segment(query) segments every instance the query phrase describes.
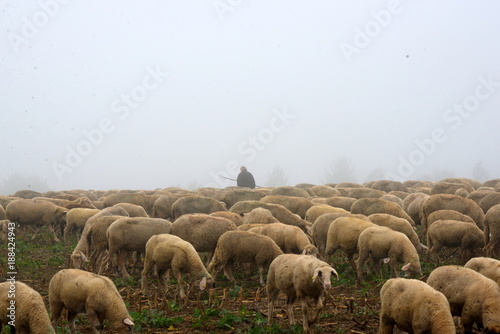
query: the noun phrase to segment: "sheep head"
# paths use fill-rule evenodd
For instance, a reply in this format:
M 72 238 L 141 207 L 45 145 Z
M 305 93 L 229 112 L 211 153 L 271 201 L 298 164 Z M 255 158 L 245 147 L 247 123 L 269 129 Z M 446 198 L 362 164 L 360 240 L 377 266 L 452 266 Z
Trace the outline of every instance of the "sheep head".
M 339 279 L 338 274 L 332 267 L 320 267 L 315 269 L 312 279 L 313 282 L 318 282 L 327 290 L 331 288 L 331 276 L 334 275 Z

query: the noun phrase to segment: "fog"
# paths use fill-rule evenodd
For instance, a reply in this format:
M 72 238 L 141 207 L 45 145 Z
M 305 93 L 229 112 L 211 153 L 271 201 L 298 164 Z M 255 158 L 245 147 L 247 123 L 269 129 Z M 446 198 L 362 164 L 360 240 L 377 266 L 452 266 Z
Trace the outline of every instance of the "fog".
M 0 66 L 1 136 L 0 193 L 8 194 L 12 183 L 35 190 L 96 189 L 153 189 L 174 186 L 187 188 L 235 186 L 235 182 L 220 177 L 236 178 L 241 165 L 247 166 L 259 186 L 350 181 L 362 183 L 370 179 L 437 179 L 449 176 L 488 180 L 499 176 L 500 108 L 500 45 L 499 2 L 487 1 L 259 1 L 227 0 L 189 1 L 0 1 Z

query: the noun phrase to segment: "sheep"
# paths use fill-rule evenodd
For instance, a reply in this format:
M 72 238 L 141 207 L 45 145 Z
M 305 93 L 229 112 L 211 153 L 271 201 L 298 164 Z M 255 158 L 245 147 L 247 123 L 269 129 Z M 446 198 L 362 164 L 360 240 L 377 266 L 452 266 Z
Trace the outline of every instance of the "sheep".
M 444 209 L 442 210 L 438 210 L 433 212 L 428 216 L 427 221 L 427 230 L 431 224 L 438 220 L 454 220 L 466 222 L 470 223 L 475 224 L 474 220 L 470 217 L 459 212 L 454 210 Z
M 429 255 L 439 254 L 439 252 L 443 246 L 453 248 L 459 247 L 462 253 L 462 262 L 464 263 L 469 259 L 476 254 L 478 254 L 484 246 L 484 233 L 476 225 L 466 222 L 451 220 L 438 220 L 429 227 L 427 235 L 427 244 L 429 248 Z
M 365 187 L 357 187 L 359 188 L 354 188 L 349 191 L 348 197 L 355 198 L 355 199 L 368 198 L 379 198 L 386 194 L 384 191 L 369 188 Z
M 348 213 L 348 211 L 341 208 L 333 207 L 329 205 L 323 204 L 317 204 L 308 209 L 305 216 L 305 220 L 311 223 L 315 223 L 313 222 L 320 216 L 326 213 Z
M 384 191 L 388 193 L 388 192 L 395 191 L 399 191 L 408 192 L 407 186 L 402 183 L 402 182 L 390 180 L 376 180 L 371 186 L 371 188 Z
M 401 232 L 395 231 L 387 227 L 380 226 L 368 227 L 360 233 L 357 245 L 359 256 L 357 263 L 357 272 L 358 282 L 362 282 L 363 276 L 362 267 L 371 256 L 376 273 L 382 277 L 379 265 L 380 260 L 388 258 L 391 266 L 391 277 L 399 277 L 399 264 L 404 263 L 402 270 L 406 272 L 405 276 L 410 277 L 418 275 L 422 275 L 422 271 L 418 254 L 415 248 L 407 236 Z
M 172 206 L 172 212 L 174 220 L 185 214 L 201 213 L 208 214 L 218 211 L 226 211 L 226 204 L 213 198 L 195 195 L 196 196 L 188 196 L 182 197 L 176 200 Z
M 225 203 L 227 208 L 231 208 L 235 204 L 240 201 L 261 201 L 259 200 L 268 194 L 262 190 L 248 189 L 233 189 L 225 192 L 221 197 L 221 201 Z
M 129 216 L 126 210 L 120 207 L 110 207 L 102 210 L 89 218 L 86 223 L 81 236 L 71 255 L 71 259 L 73 267 L 79 269 L 83 268 L 83 263 L 89 261 L 87 257 L 90 251 L 88 248 L 87 235 L 90 228 L 95 221 L 99 218 L 103 216 L 116 215 Z
M 487 257 L 474 257 L 469 260 L 463 267 L 468 268 L 478 272 L 483 275 L 493 280 L 500 286 L 500 261 L 496 259 Z
M 428 248 L 421 243 L 417 234 L 413 226 L 405 219 L 394 216 L 387 214 L 373 214 L 367 217 L 372 222 L 380 226 L 390 227 L 393 230 L 404 233 L 410 240 L 418 252 L 422 252 Z
M 6 214 L 5 210 L 1 204 L 0 207 L 0 220 L 5 220 L 6 218 Z
M 500 203 L 491 207 L 488 211 L 485 216 L 485 227 L 484 231 L 485 237 L 485 249 L 486 255 L 491 257 L 499 255 L 500 251 Z
M 378 198 L 362 198 L 353 203 L 351 209 L 351 213 L 356 214 L 363 214 L 367 216 L 371 214 L 378 213 L 385 213 L 393 215 L 397 217 L 403 218 L 408 220 L 412 226 L 415 226 L 415 223 L 409 215 L 398 205 L 396 203 L 385 200 Z
M 261 207 L 269 210 L 272 214 L 279 222 L 300 227 L 301 229 L 310 234 L 310 230 L 311 224 L 302 219 L 298 215 L 294 214 L 287 209 L 283 205 L 269 203 L 265 203 L 258 201 L 240 201 L 232 206 L 230 209 L 231 212 L 235 212 L 241 214 L 249 212 L 258 207 Z
M 445 209 L 455 210 L 471 217 L 479 228 L 484 229 L 484 213 L 477 203 L 472 200 L 451 194 L 433 194 L 423 202 L 420 213 L 422 226 L 422 232 L 424 236 L 427 234 L 428 224 L 428 216 L 435 211 Z
M 14 281 L 8 280 L 0 284 L 0 329 L 9 324 L 12 333 L 54 334 L 55 332 L 53 328 L 46 308 L 43 299 L 39 293 L 26 284 L 20 281 Z
M 27 225 L 42 226 L 47 226 L 50 231 L 53 235 L 53 239 L 55 242 L 59 242 L 56 231 L 54 230 L 54 226 L 60 226 L 64 227 L 66 220 L 67 209 L 47 201 L 30 199 L 18 199 L 9 203 L 6 208 L 6 219 L 17 223 L 21 226 Z M 32 236 L 32 240 L 34 239 L 38 231 Z
M 368 220 L 367 216 L 361 215 L 352 215 L 349 211 L 344 212 L 340 211 L 335 213 L 326 213 L 318 217 L 314 222 L 311 229 L 312 231 L 312 237 L 314 245 L 318 248 L 318 252 L 322 259 L 325 257 L 325 253 L 326 245 L 327 241 L 328 229 L 331 223 L 337 218 L 341 217 L 354 216 L 361 219 Z
M 310 196 L 309 192 L 307 190 L 294 187 L 290 186 L 281 186 L 279 187 L 273 188 L 271 192 L 271 195 L 281 195 L 299 197 L 309 198 Z
M 452 334 L 456 333 L 455 327 L 449 304 L 445 296 L 424 282 L 415 279 L 395 278 L 387 280 L 380 291 L 380 298 L 381 302 L 380 313 L 379 334 L 392 334 L 395 326 L 399 329 L 406 332 L 413 333 Z
M 265 236 L 246 231 L 237 230 L 224 233 L 219 239 L 212 259 L 207 269 L 215 279 L 217 273 L 223 268 L 225 276 L 233 282 L 236 282 L 232 273 L 232 265 L 234 262 L 243 263 L 250 263 L 258 265 L 259 275 L 259 281 L 262 286 L 266 285 L 263 278 L 264 272 L 264 268 L 268 266 L 275 258 L 283 253 L 276 243 L 270 238 Z
M 500 193 L 498 192 L 492 192 L 484 197 L 479 203 L 479 205 L 485 214 L 487 213 L 489 209 L 495 205 L 500 204 Z
M 83 231 L 86 221 L 92 216 L 100 211 L 99 209 L 79 208 L 73 208 L 68 211 L 66 215 L 66 224 L 63 235 L 63 240 L 66 241 L 70 233 L 75 232 L 79 232 Z
M 386 194 L 379 198 L 381 199 L 389 201 L 395 203 L 402 208 L 403 204 L 403 200 L 399 197 L 395 195 L 390 194 Z
M 405 197 L 402 207 L 405 212 L 412 218 L 416 225 L 421 225 L 420 220 L 420 216 L 421 206 L 423 202 L 429 197 L 429 195 L 421 192 L 414 192 Z
M 136 251 L 136 256 L 135 269 L 140 259 L 140 254 L 144 253 L 146 244 L 150 237 L 157 234 L 169 233 L 172 225 L 170 221 L 159 218 L 129 217 L 127 218 L 120 218 L 111 224 L 106 231 L 106 236 L 108 240 L 108 253 L 102 262 L 103 268 L 106 268 L 116 255 L 117 257 L 118 270 L 124 279 L 128 279 L 130 276 L 127 271 L 124 263 L 126 251 Z
M 103 333 L 104 323 L 106 319 L 114 330 L 121 334 L 132 332 L 134 325 L 132 319 L 127 310 L 122 298 L 113 282 L 107 277 L 98 275 L 78 269 L 63 269 L 56 273 L 52 278 L 49 284 L 49 300 L 52 324 L 55 329 L 59 322 L 63 308 L 68 310 L 68 321 L 71 334 L 75 334 L 75 319 L 78 313 L 86 312 L 88 321 L 93 325 L 95 333 Z
M 261 202 L 268 203 L 279 204 L 285 207 L 293 213 L 299 215 L 304 220 L 306 213 L 314 204 L 308 199 L 303 197 L 292 196 L 276 195 L 268 195 L 260 199 Z
M 350 211 L 352 204 L 358 199 L 348 197 L 344 197 L 340 196 L 339 197 L 321 198 L 315 198 L 311 200 L 314 203 L 324 204 L 329 205 L 335 207 L 341 208 L 345 210 Z
M 324 185 L 315 185 L 310 188 L 312 192 L 313 192 L 315 196 L 328 198 L 333 197 L 340 196 L 340 192 L 332 187 Z
M 284 253 L 289 253 L 313 255 L 318 255 L 318 248 L 311 243 L 307 235 L 299 228 L 295 226 L 279 223 L 274 223 L 272 224 L 265 224 L 262 226 L 251 229 L 248 231 L 267 236 L 274 240 Z
M 162 195 L 156 199 L 153 205 L 153 213 L 152 217 L 157 218 L 169 219 L 173 219 L 172 206 L 176 200 L 182 197 L 188 196 L 190 194 L 178 194 L 170 193 L 172 194 Z
M 187 214 L 179 218 L 172 223 L 170 234 L 175 235 L 191 243 L 198 252 L 208 252 L 206 263 L 207 265 L 210 261 L 216 248 L 219 237 L 224 233 L 228 231 L 234 230 L 238 227 L 233 222 L 225 218 L 212 216 L 205 214 Z
M 116 203 L 115 206 L 124 208 L 127 212 L 130 218 L 131 217 L 145 217 L 149 218 L 149 216 L 143 207 L 135 204 L 129 203 Z
M 486 333 L 500 333 L 500 288 L 496 282 L 471 269 L 466 268 L 454 265 L 448 265 L 436 268 L 430 274 L 427 280 L 427 284 L 445 295 L 450 305 L 452 315 L 461 317 L 460 326 L 461 333 L 472 333 L 472 327 L 475 322 L 480 328 L 484 327 Z
M 272 214 L 268 209 L 258 207 L 244 215 L 243 222 L 244 225 L 249 224 L 268 224 L 275 223 L 279 222 Z
M 464 189 L 467 193 L 473 192 L 475 189 L 469 183 L 465 182 L 453 182 L 439 181 L 434 184 L 431 188 L 431 195 L 438 194 L 455 194 L 456 191 L 460 189 Z
M 228 211 L 215 211 L 217 212 L 210 213 L 210 215 L 216 217 L 220 217 L 228 219 L 234 223 L 235 223 L 236 226 L 239 226 L 243 224 L 244 222 L 244 218 L 240 215 L 236 213 Z
M 348 259 L 355 273 L 357 268 L 354 259 L 355 254 L 357 254 L 357 245 L 359 236 L 363 230 L 369 227 L 378 226 L 369 221 L 354 217 L 339 217 L 331 223 L 328 230 L 326 247 L 325 252 L 326 256 L 330 256 L 334 254 L 338 248 L 347 254 Z
M 200 285 L 200 290 L 204 290 L 207 285 L 211 286 L 213 281 L 212 277 L 207 271 L 194 247 L 188 242 L 176 236 L 168 234 L 160 234 L 152 236 L 146 244 L 146 249 L 144 261 L 144 268 L 141 275 L 141 286 L 143 294 L 148 294 L 148 289 L 147 280 L 154 268 L 156 267 L 156 271 L 164 290 L 167 286 L 164 275 L 166 271 L 172 269 L 174 276 L 177 280 L 179 294 L 182 299 L 186 299 L 186 295 L 184 290 L 182 274 L 186 273 L 196 278 L 201 278 Z
M 237 230 L 250 231 L 248 230 L 252 229 L 266 225 L 268 224 L 244 224 L 237 227 Z
M 143 192 L 138 192 L 134 193 L 128 192 L 119 192 L 121 193 L 111 194 L 107 196 L 103 199 L 103 205 L 105 208 L 113 206 L 119 203 L 129 203 L 142 206 L 148 214 L 148 215 L 152 215 L 153 207 L 155 201 L 161 195 L 148 195 Z
M 293 304 L 297 298 L 302 307 L 303 329 L 304 333 L 309 331 L 309 326 L 316 322 L 320 313 L 324 307 L 324 291 L 331 289 L 331 276 L 334 275 L 339 279 L 338 272 L 327 263 L 309 255 L 284 254 L 275 258 L 271 264 L 268 273 L 266 289 L 268 297 L 268 324 L 272 324 L 273 318 L 274 304 L 279 295 L 280 291 L 286 294 L 287 298 L 287 312 L 290 324 L 294 324 Z M 311 297 L 315 300 L 316 311 L 310 319 L 308 313 L 308 308 L 307 297 Z

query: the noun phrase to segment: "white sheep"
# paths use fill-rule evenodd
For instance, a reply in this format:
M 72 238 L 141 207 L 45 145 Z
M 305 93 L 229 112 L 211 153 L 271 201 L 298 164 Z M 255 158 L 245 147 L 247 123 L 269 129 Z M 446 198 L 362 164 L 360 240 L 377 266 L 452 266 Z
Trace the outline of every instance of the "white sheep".
M 236 282 L 232 273 L 232 267 L 233 263 L 249 263 L 257 265 L 259 272 L 259 281 L 262 286 L 266 285 L 263 278 L 264 272 L 264 268 L 268 266 L 275 258 L 283 253 L 276 243 L 269 237 L 246 231 L 236 230 L 224 233 L 219 239 L 212 260 L 208 266 L 208 270 L 215 279 L 217 273 L 223 268 L 225 276 L 233 282 Z
M 483 275 L 495 281 L 500 287 L 500 261 L 496 259 L 487 257 L 476 257 L 469 260 L 464 266 L 465 267 L 473 270 L 478 272 Z
M 11 324 L 11 331 L 17 333 L 49 334 L 56 333 L 53 328 L 46 308 L 43 299 L 39 293 L 21 281 L 7 281 L 0 284 L 0 329 L 7 325 Z
M 358 281 L 362 281 L 363 273 L 362 269 L 364 265 L 371 256 L 375 271 L 378 275 L 382 276 L 379 266 L 380 260 L 389 259 L 391 267 L 391 277 L 399 277 L 399 265 L 404 264 L 401 269 L 406 272 L 406 276 L 409 277 L 422 274 L 421 267 L 418 254 L 415 248 L 407 236 L 401 232 L 395 231 L 387 227 L 379 226 L 369 227 L 360 233 L 358 240 L 358 247 L 359 257 L 357 263 L 357 271 Z
M 151 274 L 154 268 L 156 268 L 156 272 L 164 289 L 168 288 L 167 287 L 165 276 L 166 271 L 171 269 L 178 283 L 178 290 L 181 298 L 185 299 L 186 295 L 184 291 L 182 274 L 188 274 L 195 278 L 201 278 L 200 285 L 200 290 L 204 290 L 207 285 L 211 285 L 213 281 L 211 276 L 206 269 L 194 247 L 188 242 L 176 236 L 168 234 L 159 234 L 150 238 L 146 245 L 146 251 L 144 261 L 144 268 L 142 272 L 142 290 L 144 294 L 148 293 L 147 279 Z
M 474 224 L 467 222 L 451 220 L 438 220 L 428 227 L 427 236 L 427 242 L 429 249 L 429 255 L 439 254 L 439 253 L 443 246 L 453 248 L 460 248 L 462 255 L 462 263 L 465 263 L 469 259 L 477 254 L 481 254 L 481 248 L 484 248 L 484 233 Z
M 437 291 L 424 282 L 415 279 L 393 278 L 386 281 L 380 292 L 381 307 L 380 312 L 379 334 L 392 334 L 395 326 L 404 332 L 415 333 L 456 334 L 455 327 L 449 304 L 446 298 L 441 292 Z
M 267 224 L 248 230 L 251 232 L 267 236 L 274 240 L 284 253 L 289 253 L 313 255 L 318 255 L 318 249 L 310 241 L 305 232 L 296 226 L 279 223 L 273 223 L 271 224 Z
M 460 324 L 461 328 L 461 333 L 472 333 L 472 327 L 475 322 L 480 328 L 484 328 L 486 333 L 500 333 L 500 288 L 496 282 L 471 269 L 453 265 L 449 265 L 436 268 L 432 271 L 427 280 L 428 284 L 445 295 L 450 305 L 452 314 L 461 318 Z
M 331 256 L 339 249 L 346 253 L 349 261 L 354 271 L 357 269 L 354 257 L 358 252 L 357 243 L 358 245 L 358 238 L 362 231 L 369 227 L 378 226 L 369 221 L 358 218 L 349 216 L 347 217 L 340 217 L 334 220 L 330 225 L 328 229 L 327 242 L 325 252 L 326 256 Z
M 244 213 L 243 223 L 244 225 L 249 224 L 269 224 L 278 222 L 278 221 L 272 214 L 269 210 L 264 208 L 258 207 L 245 214 Z
M 106 234 L 107 230 L 112 223 L 124 216 L 104 216 L 97 219 L 90 227 L 88 231 L 87 237 L 88 249 L 94 249 L 90 257 L 91 267 L 93 271 L 99 274 L 103 274 L 105 268 L 102 266 L 102 262 L 108 250 L 108 240 Z
M 82 232 L 85 226 L 86 221 L 92 216 L 99 212 L 99 209 L 81 208 L 73 208 L 68 211 L 66 215 L 66 225 L 64 229 L 63 238 L 64 241 L 66 241 L 71 232 L 76 234 Z
M 279 295 L 280 291 L 286 294 L 287 298 L 287 312 L 290 324 L 294 324 L 293 304 L 297 298 L 302 307 L 303 323 L 304 332 L 309 331 L 309 326 L 316 322 L 324 306 L 324 291 L 331 288 L 331 276 L 334 275 L 338 278 L 337 271 L 327 263 L 309 255 L 284 254 L 275 258 L 271 264 L 269 269 L 267 281 L 267 293 L 269 301 L 268 308 L 268 324 L 272 324 L 273 316 L 274 304 Z M 308 312 L 307 296 L 313 298 L 315 302 L 316 310 L 313 316 L 309 319 Z
M 71 333 L 75 334 L 75 319 L 78 313 L 86 313 L 88 320 L 94 328 L 95 333 L 103 333 L 104 321 L 107 320 L 115 331 L 121 334 L 132 332 L 134 324 L 127 310 L 123 300 L 112 281 L 109 278 L 78 269 L 63 269 L 55 274 L 52 278 L 49 284 L 49 300 L 52 324 L 55 329 L 60 319 L 63 309 L 68 310 L 68 321 Z
M 144 254 L 146 244 L 150 237 L 157 234 L 169 233 L 172 225 L 170 221 L 159 218 L 129 217 L 119 219 L 112 223 L 106 231 L 106 236 L 108 240 L 108 253 L 102 261 L 102 265 L 104 269 L 114 260 L 116 254 L 118 269 L 123 278 L 128 279 L 130 276 L 125 267 L 125 258 L 126 252 L 136 252 L 136 259 L 133 270 L 137 267 L 140 261 L 140 254 Z

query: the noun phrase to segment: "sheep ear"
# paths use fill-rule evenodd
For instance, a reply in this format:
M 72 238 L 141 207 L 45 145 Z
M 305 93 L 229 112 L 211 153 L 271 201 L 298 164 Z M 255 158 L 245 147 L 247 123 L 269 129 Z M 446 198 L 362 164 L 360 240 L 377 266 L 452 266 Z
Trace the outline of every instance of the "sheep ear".
M 86 262 L 90 262 L 90 261 L 85 255 L 82 251 L 79 251 L 79 256 L 81 257 L 82 261 Z
M 390 258 L 384 258 L 383 261 L 384 264 L 386 264 L 390 262 Z
M 125 325 L 133 327 L 134 325 L 133 321 L 129 318 L 125 318 L 124 320 L 123 318 L 123 322 Z
M 337 279 L 338 280 L 339 280 L 339 276 L 335 269 L 332 268 L 332 275 L 335 275 Z
M 421 243 L 421 248 L 425 251 L 429 250 L 428 249 L 428 247 L 426 245 L 422 244 Z
M 203 277 L 200 282 L 200 286 L 199 284 L 200 290 L 204 290 L 206 288 L 207 282 L 207 278 L 205 277 Z
M 313 274 L 312 281 L 315 282 L 318 277 L 318 275 L 319 277 L 321 272 L 319 268 L 316 268 Z
M 303 255 L 307 255 L 307 253 L 306 249 L 304 249 L 301 254 Z
M 403 271 L 406 271 L 410 268 L 411 264 L 412 263 L 409 263 L 405 264 L 402 268 Z
M 305 228 L 307 233 L 310 235 L 312 235 L 312 230 L 310 226 L 306 226 L 306 228 Z

